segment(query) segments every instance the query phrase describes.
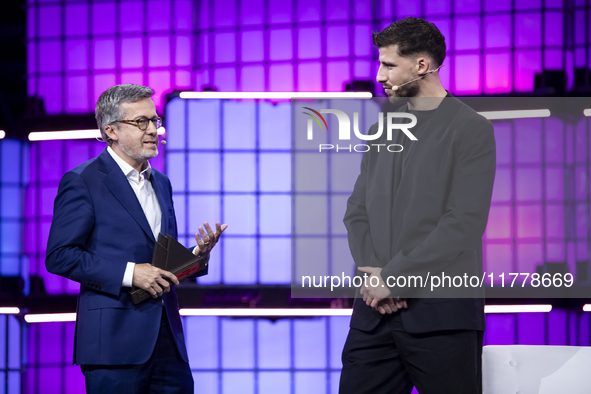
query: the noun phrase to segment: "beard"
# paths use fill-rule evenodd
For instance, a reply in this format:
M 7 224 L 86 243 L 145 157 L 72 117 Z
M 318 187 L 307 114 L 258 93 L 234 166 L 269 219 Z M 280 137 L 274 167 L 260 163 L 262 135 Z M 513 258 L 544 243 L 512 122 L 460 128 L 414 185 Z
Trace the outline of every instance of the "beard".
M 395 104 L 402 104 L 408 102 L 410 98 L 418 96 L 420 89 L 419 83 L 422 79 L 418 79 L 399 88 L 399 90 L 395 91 L 393 95 L 388 97 L 390 103 Z M 409 77 L 405 80 L 411 80 L 417 77 Z
M 120 144 L 120 148 L 126 155 L 135 160 L 146 160 L 154 158 L 158 155 L 158 150 L 156 144 L 156 151 L 152 152 L 148 151 L 142 147 L 137 149 L 133 149 L 133 148 L 124 144 Z

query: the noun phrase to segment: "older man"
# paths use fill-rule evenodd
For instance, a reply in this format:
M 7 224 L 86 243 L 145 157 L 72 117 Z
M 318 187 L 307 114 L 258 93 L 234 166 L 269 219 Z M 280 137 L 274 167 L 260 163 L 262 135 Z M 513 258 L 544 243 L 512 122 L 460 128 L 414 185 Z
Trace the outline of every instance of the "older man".
M 54 214 L 48 242 L 46 264 L 48 271 L 79 282 L 81 287 L 78 303 L 73 363 L 80 365 L 85 376 L 87 393 L 193 393 L 193 386 L 174 286 L 180 283 L 172 273 L 150 265 L 154 246 L 159 233 L 178 237 L 170 182 L 166 176 L 150 167 L 148 160 L 158 154 L 157 128 L 162 124 L 151 98 L 154 92 L 150 87 L 128 84 L 114 86 L 103 93 L 96 104 L 96 118 L 102 137 L 109 145 L 99 156 L 66 173 L 61 180 L 54 207 Z M 197 245 L 192 252 L 207 260 L 210 252 L 227 226 L 217 223 L 215 232 L 205 222 L 196 235 Z M 148 291 L 153 298 L 137 305 L 132 304 L 128 295 L 132 285 Z

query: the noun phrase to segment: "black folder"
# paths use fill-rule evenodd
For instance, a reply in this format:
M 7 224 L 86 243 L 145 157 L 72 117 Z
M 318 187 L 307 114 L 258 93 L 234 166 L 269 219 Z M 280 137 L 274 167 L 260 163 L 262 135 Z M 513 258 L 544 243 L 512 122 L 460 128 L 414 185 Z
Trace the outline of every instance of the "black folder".
M 192 276 L 198 277 L 207 274 L 207 259 L 202 256 L 196 256 L 170 235 L 166 236 L 160 233 L 155 244 L 152 261 L 153 266 L 169 271 L 175 275 L 179 281 L 187 277 Z M 133 285 L 129 295 L 132 303 L 136 305 L 150 298 L 150 293 Z

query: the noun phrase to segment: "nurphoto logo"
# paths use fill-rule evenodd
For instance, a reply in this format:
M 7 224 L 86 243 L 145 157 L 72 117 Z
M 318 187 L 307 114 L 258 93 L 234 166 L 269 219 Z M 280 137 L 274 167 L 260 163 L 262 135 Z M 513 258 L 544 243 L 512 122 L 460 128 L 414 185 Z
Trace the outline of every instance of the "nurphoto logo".
M 384 129 L 384 119 L 386 119 L 386 141 L 392 141 L 393 130 L 401 130 L 411 141 L 417 141 L 417 138 L 408 130 L 417 125 L 417 119 L 415 115 L 409 113 L 399 112 L 388 112 L 385 117 L 381 111 L 378 115 L 378 131 L 374 134 L 364 134 L 359 131 L 359 116 L 358 112 L 353 112 L 353 129 L 355 136 L 361 140 L 368 141 L 374 141 L 378 139 L 382 136 Z M 336 115 L 338 122 L 338 139 L 341 141 L 351 140 L 351 124 L 349 116 L 343 111 L 335 109 L 321 109 L 320 112 L 308 107 L 304 107 L 308 112 L 302 112 L 312 118 L 307 120 L 307 140 L 313 140 L 313 130 L 314 124 L 313 119 L 320 126 L 320 130 L 326 129 L 327 133 L 329 130 L 328 125 L 322 114 L 332 114 Z M 373 148 L 379 152 L 381 147 L 390 152 L 401 152 L 404 147 L 400 144 L 369 144 L 364 144 L 350 145 L 319 144 L 319 151 L 328 150 L 355 152 L 367 152 Z M 410 119 L 410 123 L 394 123 L 394 119 L 399 120 L 402 118 Z

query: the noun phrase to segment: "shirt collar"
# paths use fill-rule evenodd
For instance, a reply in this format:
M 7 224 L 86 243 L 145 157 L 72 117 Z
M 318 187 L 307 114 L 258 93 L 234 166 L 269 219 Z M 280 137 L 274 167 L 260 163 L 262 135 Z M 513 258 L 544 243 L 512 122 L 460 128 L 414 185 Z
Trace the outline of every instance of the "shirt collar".
M 127 178 L 132 178 L 133 180 L 137 180 L 137 176 L 138 172 L 130 165 L 126 162 L 109 146 L 107 149 L 108 152 L 122 170 L 124 174 Z M 141 173 L 145 179 L 150 179 L 152 168 L 148 160 L 147 167 Z

